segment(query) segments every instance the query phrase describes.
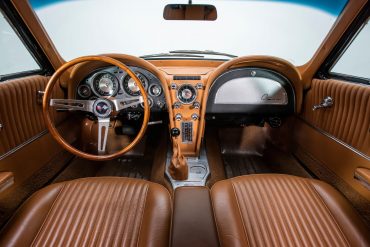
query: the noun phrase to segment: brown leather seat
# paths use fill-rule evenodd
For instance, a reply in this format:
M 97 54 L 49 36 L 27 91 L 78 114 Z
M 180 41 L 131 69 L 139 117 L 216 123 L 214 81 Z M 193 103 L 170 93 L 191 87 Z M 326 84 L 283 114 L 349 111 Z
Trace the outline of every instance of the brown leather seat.
M 285 175 L 248 175 L 218 182 L 212 187 L 211 194 L 219 237 L 222 246 L 370 246 L 369 237 L 370 233 L 355 211 L 339 192 L 324 182 Z
M 0 239 L 0 246 L 94 246 L 168 246 L 169 241 L 171 214 L 171 200 L 168 191 L 160 185 L 140 180 L 123 178 L 104 177 L 106 178 L 87 178 L 51 185 L 34 194 L 21 208 L 2 233 Z

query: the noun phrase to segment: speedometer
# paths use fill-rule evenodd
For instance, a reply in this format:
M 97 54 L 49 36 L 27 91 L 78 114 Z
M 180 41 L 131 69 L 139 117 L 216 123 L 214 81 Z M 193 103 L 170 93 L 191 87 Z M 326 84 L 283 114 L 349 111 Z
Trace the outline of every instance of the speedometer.
M 123 87 L 126 93 L 132 96 L 136 96 L 140 95 L 140 91 L 139 87 L 134 80 L 134 79 L 127 75 L 123 80 Z M 148 82 L 145 76 L 139 73 L 136 73 L 137 77 L 138 77 L 142 84 L 145 89 L 147 88 Z
M 117 79 L 113 74 L 106 72 L 102 72 L 104 73 L 99 73 L 94 76 L 93 81 L 93 88 L 96 93 L 101 96 L 112 96 L 116 94 L 118 90 L 119 84 Z

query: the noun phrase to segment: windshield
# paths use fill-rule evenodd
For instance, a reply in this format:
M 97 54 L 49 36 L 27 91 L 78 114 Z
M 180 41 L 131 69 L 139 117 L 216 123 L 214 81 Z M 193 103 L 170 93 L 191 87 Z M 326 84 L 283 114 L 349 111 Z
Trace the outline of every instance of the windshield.
M 213 4 L 217 9 L 218 16 L 216 21 L 171 21 L 163 19 L 163 10 L 166 5 L 172 3 L 187 3 L 187 1 L 173 0 L 169 1 L 161 0 L 93 0 L 66 1 L 56 0 L 31 0 L 32 5 L 58 50 L 64 59 L 69 60 L 79 56 L 108 53 L 122 53 L 138 56 L 166 53 L 175 50 L 187 50 L 212 51 L 240 56 L 249 55 L 268 55 L 280 57 L 289 61 L 296 65 L 302 65 L 309 61 L 327 34 L 348 0 L 332 0 L 328 1 L 316 0 L 223 0 L 213 1 L 192 1 L 196 4 Z M 208 58 L 206 54 L 201 54 L 200 59 Z M 232 57 L 219 55 L 225 60 Z M 213 59 L 218 56 L 212 55 Z

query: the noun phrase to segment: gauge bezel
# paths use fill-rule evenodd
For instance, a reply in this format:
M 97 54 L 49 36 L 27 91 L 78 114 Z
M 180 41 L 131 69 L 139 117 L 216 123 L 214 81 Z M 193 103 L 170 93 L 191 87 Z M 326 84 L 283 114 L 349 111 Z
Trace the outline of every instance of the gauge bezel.
M 159 85 L 154 83 L 150 85 L 148 89 L 148 93 L 152 96 L 154 97 L 158 97 L 162 95 L 163 91 L 162 87 Z M 158 87 L 160 90 L 161 91 L 157 94 L 152 93 L 151 89 L 154 87 Z
M 176 96 L 179 101 L 180 102 L 185 105 L 189 105 L 193 103 L 197 98 L 198 94 L 197 90 L 193 85 L 189 84 L 182 84 L 182 85 L 178 87 L 178 89 L 176 93 Z M 179 95 L 180 91 L 185 87 L 191 87 L 194 91 L 194 95 L 193 99 L 189 102 L 184 102 Z
M 108 97 L 115 96 L 118 92 L 120 87 L 118 78 L 112 73 L 107 71 L 102 71 L 95 73 L 91 78 L 91 88 L 95 95 L 102 97 Z M 104 74 L 108 74 L 114 78 L 114 83 L 116 86 L 114 90 L 111 94 L 102 94 L 97 91 L 95 87 L 95 81 L 97 77 Z
M 91 97 L 92 93 L 92 91 L 91 87 L 87 84 L 80 84 L 77 88 L 77 95 L 80 97 L 85 99 Z M 80 93 L 80 88 L 83 87 L 87 87 L 89 90 L 89 95 L 85 96 Z
M 149 108 L 152 108 L 154 104 L 154 102 L 152 98 L 150 97 L 148 97 L 148 100 Z M 140 103 L 140 107 L 143 108 L 144 108 L 144 107 L 143 103 Z
M 125 85 L 126 78 L 131 78 L 127 73 L 126 75 L 122 77 L 121 82 L 122 88 L 125 93 L 130 96 L 137 96 L 141 95 L 141 94 L 140 90 L 134 93 L 130 93 L 129 91 L 130 90 L 126 88 Z M 136 75 L 140 81 L 142 83 L 145 90 L 148 91 L 148 87 L 149 81 L 146 76 L 139 72 L 135 71 L 134 71 Z M 144 84 L 142 80 L 140 79 L 143 78 L 144 82 Z

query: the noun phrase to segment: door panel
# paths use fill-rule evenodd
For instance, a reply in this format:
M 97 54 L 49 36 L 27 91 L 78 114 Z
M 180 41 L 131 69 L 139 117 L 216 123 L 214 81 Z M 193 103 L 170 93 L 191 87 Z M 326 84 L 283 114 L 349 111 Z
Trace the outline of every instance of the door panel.
M 311 88 L 306 95 L 303 110 L 302 118 L 310 124 L 340 140 L 369 157 L 370 155 L 370 86 L 335 80 L 325 80 L 313 79 Z M 319 104 L 326 96 L 330 96 L 334 99 L 334 103 L 333 107 L 324 109 L 312 110 L 313 105 Z
M 4 154 L 39 134 L 45 130 L 44 122 L 42 114 L 42 108 L 36 101 L 36 91 L 43 91 L 49 78 L 47 77 L 37 75 L 0 83 L 0 122 L 3 126 L 3 128 L 0 132 L 0 156 Z
M 50 77 L 36 75 L 7 81 L 0 83 L 0 123 L 4 126 L 0 131 L 0 172 L 13 172 L 16 186 L 20 185 L 24 181 L 58 154 L 62 149 L 53 139 L 46 129 L 42 113 L 42 105 L 37 102 L 37 91 L 43 91 Z M 67 141 L 74 142 L 77 135 L 74 130 L 74 126 L 69 125 L 74 123 L 71 121 L 63 121 L 66 117 L 66 113 L 58 113 L 51 111 L 52 117 L 57 125 L 59 130 L 63 133 Z M 57 85 L 53 94 L 57 98 L 64 98 L 64 93 Z
M 313 79 L 310 90 L 305 94 L 302 114 L 296 118 L 294 130 L 294 138 L 295 142 L 294 151 L 294 155 L 320 179 L 333 185 L 347 197 L 362 216 L 365 221 L 370 225 L 370 190 L 368 186 L 361 181 L 355 178 L 355 172 L 357 168 L 365 168 L 370 169 L 370 86 L 348 82 L 330 79 L 326 80 Z M 323 108 L 313 111 L 312 107 L 320 103 L 327 96 L 334 98 L 334 105 L 330 108 Z
M 362 167 L 370 169 L 370 86 L 331 79 L 325 80 L 313 79 L 310 90 L 305 94 L 303 109 L 302 113 L 296 121 L 294 137 L 296 142 L 295 155 L 320 178 L 334 185 L 340 190 L 355 204 L 368 200 L 365 204 L 369 205 L 370 199 L 370 190 L 354 177 L 356 168 Z M 320 103 L 327 96 L 334 98 L 334 105 L 330 108 L 323 108 L 313 111 L 312 107 Z M 370 221 L 370 212 L 368 212 L 369 219 Z

